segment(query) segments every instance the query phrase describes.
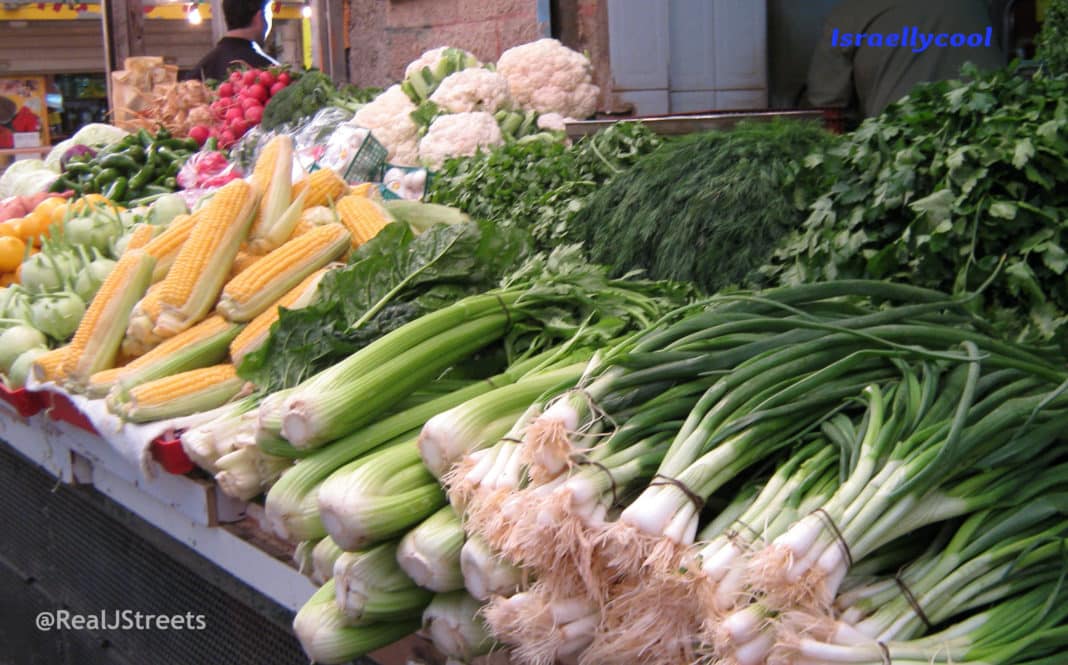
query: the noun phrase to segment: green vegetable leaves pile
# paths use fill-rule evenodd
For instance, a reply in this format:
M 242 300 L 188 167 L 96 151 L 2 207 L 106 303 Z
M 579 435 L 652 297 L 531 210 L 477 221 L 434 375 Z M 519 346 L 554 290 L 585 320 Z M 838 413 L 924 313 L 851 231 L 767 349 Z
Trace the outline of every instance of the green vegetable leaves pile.
M 457 207 L 475 218 L 529 230 L 539 248 L 549 249 L 563 242 L 574 241 L 570 228 L 571 220 L 595 191 L 660 144 L 661 139 L 641 123 L 621 122 L 578 141 L 571 147 L 547 138 L 521 140 L 473 157 L 448 160 L 432 181 L 428 201 Z
M 728 285 L 744 283 L 749 274 L 766 262 L 782 236 L 802 223 L 810 191 L 816 189 L 824 172 L 803 168 L 803 159 L 809 152 L 829 145 L 834 138 L 813 122 L 774 122 L 770 123 L 743 123 L 728 131 L 710 131 L 673 138 L 592 195 L 572 223 L 574 233 L 585 242 L 592 259 L 611 266 L 617 276 L 639 268 L 652 278 L 692 282 L 710 294 Z
M 357 250 L 346 267 L 327 272 L 319 286 L 317 303 L 302 310 L 283 310 L 265 345 L 244 359 L 238 373 L 267 392 L 287 388 L 345 358 L 377 338 L 414 319 L 470 295 L 495 288 L 503 276 L 525 260 L 531 248 L 527 234 L 514 229 L 499 228 L 488 222 L 469 222 L 452 225 L 437 225 L 417 237 L 406 224 L 391 224 Z
M 783 284 L 861 276 L 892 280 L 961 293 L 987 286 L 982 296 L 985 315 L 1005 331 L 1029 339 L 1047 340 L 1059 336 L 1067 320 L 1068 222 L 1068 78 L 1024 77 L 1011 69 L 989 74 L 966 68 L 968 82 L 951 81 L 922 85 L 879 117 L 865 121 L 841 146 L 808 162 L 841 173 L 836 184 L 815 202 L 803 228 L 784 244 L 764 272 Z

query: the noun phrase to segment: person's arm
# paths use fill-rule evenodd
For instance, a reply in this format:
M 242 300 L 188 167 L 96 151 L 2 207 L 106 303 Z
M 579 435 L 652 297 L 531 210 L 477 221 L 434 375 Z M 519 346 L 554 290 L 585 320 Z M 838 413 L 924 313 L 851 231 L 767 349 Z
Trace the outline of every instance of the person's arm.
M 832 47 L 833 29 L 829 23 L 824 28 L 813 54 L 806 82 L 808 102 L 814 107 L 837 108 L 849 107 L 854 100 L 855 92 L 853 77 L 853 64 L 852 60 L 855 48 Z

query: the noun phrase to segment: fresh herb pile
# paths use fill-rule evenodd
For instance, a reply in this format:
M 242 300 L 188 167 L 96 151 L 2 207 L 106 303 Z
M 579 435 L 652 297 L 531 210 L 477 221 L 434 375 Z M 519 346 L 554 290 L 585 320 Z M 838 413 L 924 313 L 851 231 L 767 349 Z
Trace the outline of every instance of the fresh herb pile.
M 1068 73 L 1068 0 L 1050 0 L 1043 21 L 1043 25 L 1038 37 L 1037 58 L 1042 61 L 1049 72 L 1058 75 Z
M 809 194 L 821 181 L 824 171 L 803 169 L 804 156 L 829 144 L 834 138 L 814 123 L 775 122 L 771 123 L 742 123 L 732 130 L 695 133 L 672 139 L 593 194 L 571 223 L 573 236 L 585 242 L 592 260 L 611 265 L 618 276 L 639 268 L 652 278 L 692 282 L 710 294 L 728 285 L 743 282 L 748 274 L 766 262 L 777 242 L 803 220 Z
M 428 201 L 457 207 L 475 218 L 529 230 L 539 248 L 550 248 L 561 243 L 575 240 L 570 231 L 571 220 L 590 196 L 614 177 L 624 172 L 642 156 L 651 152 L 662 140 L 641 123 L 621 122 L 580 140 L 570 147 L 554 140 L 543 139 L 519 141 L 473 157 L 447 160 L 432 181 Z
M 238 373 L 266 392 L 290 387 L 345 358 L 376 339 L 406 323 L 470 295 L 495 288 L 504 275 L 523 262 L 531 249 L 527 235 L 514 229 L 500 228 L 488 222 L 469 222 L 453 225 L 439 225 L 416 237 L 406 224 L 391 224 L 356 251 L 346 267 L 327 272 L 319 286 L 317 303 L 300 310 L 282 310 L 266 344 L 243 360 Z
M 1064 247 L 1068 210 L 1068 78 L 1026 77 L 1011 69 L 988 74 L 966 68 L 968 82 L 948 81 L 920 86 L 880 116 L 866 121 L 844 143 L 808 164 L 842 172 L 833 186 L 816 201 L 804 226 L 782 245 L 765 274 L 786 284 L 860 276 L 904 282 L 959 293 L 985 288 L 981 304 L 986 317 L 1010 333 L 1043 340 L 1054 338 L 1066 322 L 1068 253 Z

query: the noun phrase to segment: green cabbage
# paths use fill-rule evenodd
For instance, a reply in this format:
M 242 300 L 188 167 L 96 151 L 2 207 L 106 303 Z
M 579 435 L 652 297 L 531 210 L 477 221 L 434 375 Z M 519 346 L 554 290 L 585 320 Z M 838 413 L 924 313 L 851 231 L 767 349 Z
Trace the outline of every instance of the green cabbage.
M 76 145 L 84 145 L 96 148 L 100 148 L 117 142 L 129 134 L 126 131 L 111 125 L 102 123 L 91 123 L 84 126 L 68 139 L 54 146 L 45 160 L 45 164 L 50 168 L 56 171 L 60 171 L 60 160 L 67 150 Z
M 15 196 L 28 196 L 47 190 L 58 176 L 57 172 L 49 169 L 41 159 L 25 159 L 16 161 L 6 168 L 0 176 L 0 199 Z

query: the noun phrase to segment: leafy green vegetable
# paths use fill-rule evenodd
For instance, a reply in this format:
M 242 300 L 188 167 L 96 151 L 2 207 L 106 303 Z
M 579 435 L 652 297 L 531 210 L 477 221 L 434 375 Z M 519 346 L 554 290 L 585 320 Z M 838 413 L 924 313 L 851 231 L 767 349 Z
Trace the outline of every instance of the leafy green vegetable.
M 448 159 L 432 181 L 427 200 L 459 208 L 477 219 L 491 220 L 500 225 L 513 226 L 529 230 L 539 248 L 548 249 L 562 243 L 576 240 L 569 237 L 570 222 L 589 196 L 611 179 L 631 166 L 639 157 L 652 151 L 662 140 L 641 123 L 621 122 L 580 140 L 570 147 L 556 141 L 542 140 L 518 141 L 472 157 Z
M 833 137 L 814 123 L 776 122 L 772 123 L 743 123 L 729 131 L 704 132 L 673 138 L 593 194 L 572 222 L 573 232 L 586 243 L 592 259 L 612 266 L 616 276 L 641 268 L 652 278 L 693 282 L 710 294 L 728 285 L 744 282 L 749 273 L 765 263 L 784 233 L 803 222 L 808 193 L 824 175 L 824 171 L 802 163 L 808 153 L 828 145 Z
M 363 89 L 348 84 L 339 91 L 332 79 L 320 70 L 314 69 L 301 74 L 299 80 L 283 89 L 272 97 L 264 108 L 261 125 L 264 130 L 271 130 L 315 114 L 319 110 L 328 106 L 335 106 L 353 112 L 362 104 L 372 99 L 375 88 Z
M 244 359 L 238 373 L 264 390 L 272 391 L 291 386 L 346 357 L 382 335 L 418 317 L 448 305 L 465 296 L 494 288 L 502 277 L 524 261 L 530 250 L 529 237 L 519 230 L 497 227 L 487 222 L 469 222 L 452 225 L 438 225 L 416 237 L 407 225 L 392 224 L 355 252 L 347 267 L 329 272 L 320 283 L 317 303 L 303 310 L 283 310 L 265 345 Z
M 1068 73 L 1068 0 L 1050 0 L 1044 16 L 1042 27 L 1037 39 L 1037 56 L 1043 63 L 1050 73 L 1057 75 Z
M 988 319 L 1004 331 L 1027 339 L 1048 340 L 1063 334 L 1068 302 L 1066 285 L 1068 225 L 1068 77 L 1025 76 L 1013 68 L 986 74 L 966 67 L 963 80 L 923 84 L 878 117 L 866 120 L 847 140 L 822 157 L 831 172 L 841 172 L 834 184 L 815 201 L 803 226 L 783 243 L 763 273 L 777 282 L 789 284 L 839 278 L 864 277 L 893 280 L 958 293 L 986 288 L 978 305 Z

